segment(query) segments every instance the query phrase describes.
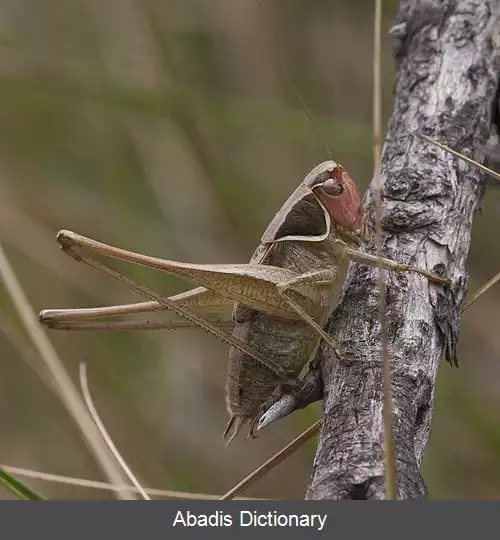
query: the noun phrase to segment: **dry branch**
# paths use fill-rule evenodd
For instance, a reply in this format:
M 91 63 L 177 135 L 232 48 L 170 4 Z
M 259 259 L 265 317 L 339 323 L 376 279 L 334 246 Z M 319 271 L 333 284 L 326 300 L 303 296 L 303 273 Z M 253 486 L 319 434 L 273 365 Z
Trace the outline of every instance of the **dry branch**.
M 387 273 L 387 327 L 392 374 L 398 493 L 399 498 L 410 499 L 426 497 L 427 490 L 419 469 L 428 438 L 434 401 L 435 379 L 443 353 L 452 364 L 456 362 L 456 348 L 459 330 L 459 309 L 467 288 L 466 258 L 469 248 L 472 221 L 484 191 L 484 176 L 478 170 L 420 139 L 416 134 L 422 132 L 479 161 L 484 162 L 484 147 L 488 142 L 497 99 L 500 37 L 499 0 L 419 0 L 403 0 L 391 33 L 395 44 L 396 74 L 394 109 L 389 125 L 382 156 L 383 232 L 383 255 L 452 278 L 453 286 L 446 290 L 412 274 Z M 377 308 L 377 270 L 366 266 L 351 265 L 340 303 L 330 322 L 329 331 L 344 352 L 345 363 L 339 364 L 326 346 L 319 351 L 324 393 L 323 420 L 315 462 L 306 497 L 310 499 L 384 499 L 383 411 L 383 387 L 379 314 Z M 374 188 L 373 181 L 366 196 L 367 207 L 374 213 Z

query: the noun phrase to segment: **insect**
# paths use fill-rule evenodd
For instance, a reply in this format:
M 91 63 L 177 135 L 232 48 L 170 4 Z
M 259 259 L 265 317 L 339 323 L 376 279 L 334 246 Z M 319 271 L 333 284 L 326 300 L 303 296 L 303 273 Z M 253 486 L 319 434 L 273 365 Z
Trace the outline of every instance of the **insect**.
M 148 298 L 150 302 L 90 309 L 64 310 L 42 310 L 39 321 L 53 328 L 68 329 L 98 328 L 95 323 L 80 322 L 87 319 L 167 309 L 173 311 L 193 325 L 204 329 L 230 345 L 228 377 L 226 387 L 226 403 L 230 418 L 224 436 L 228 443 L 237 435 L 244 424 L 250 422 L 249 436 L 253 438 L 256 423 L 270 401 L 274 401 L 288 384 L 296 380 L 321 338 L 341 357 L 335 343 L 323 328 L 331 311 L 338 264 L 342 258 L 361 263 L 398 271 L 413 271 L 438 284 L 448 284 L 447 280 L 418 268 L 368 254 L 358 249 L 370 230 L 355 183 L 345 169 L 334 161 L 325 161 L 310 171 L 271 221 L 249 263 L 232 265 L 198 265 L 164 260 L 119 249 L 68 231 L 60 231 L 58 238 L 62 247 L 68 254 L 101 272 L 124 282 L 132 289 Z M 81 253 L 82 248 L 104 255 L 144 265 L 192 280 L 202 286 L 169 298 L 162 297 Z M 232 335 L 189 310 L 195 308 L 221 305 L 234 302 Z M 103 323 L 103 328 L 114 329 L 161 327 L 166 323 Z

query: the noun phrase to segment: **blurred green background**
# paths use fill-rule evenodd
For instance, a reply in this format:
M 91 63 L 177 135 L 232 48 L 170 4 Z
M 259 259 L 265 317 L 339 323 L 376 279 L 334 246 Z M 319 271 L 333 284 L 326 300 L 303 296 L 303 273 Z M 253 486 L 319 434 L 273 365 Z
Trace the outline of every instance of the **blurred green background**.
M 120 247 L 180 261 L 214 263 L 247 262 L 269 220 L 308 170 L 327 157 L 292 88 L 280 62 L 283 58 L 336 159 L 346 167 L 364 192 L 372 172 L 371 106 L 373 2 L 366 0 L 330 1 L 266 0 L 259 9 L 254 0 L 5 0 L 0 3 L 0 239 L 35 310 L 51 307 L 78 307 L 130 302 L 139 298 L 124 287 L 71 260 L 60 251 L 54 235 L 63 227 Z M 49 332 L 50 337 L 76 383 L 79 362 L 87 362 L 91 389 L 99 413 L 126 460 L 146 486 L 222 494 L 319 416 L 318 404 L 282 421 L 254 441 L 239 440 L 226 452 L 221 436 L 227 420 L 224 398 L 228 348 L 200 331 L 107 333 Z M 496 289 L 464 315 L 459 350 L 461 369 L 442 365 L 437 387 L 435 415 L 423 471 L 432 498 L 495 498 L 500 496 L 500 333 L 497 328 L 500 289 Z M 0 464 L 100 480 L 102 476 L 65 409 L 24 360 L 35 352 L 6 293 L 2 288 L 0 322 Z M 484 214 L 475 221 L 469 264 L 471 291 L 500 269 L 500 254 L 489 244 L 500 223 L 498 191 L 485 194 Z M 301 498 L 310 472 L 316 442 L 312 442 L 248 491 L 248 497 Z M 384 118 L 390 115 L 393 84 L 393 64 L 388 33 L 398 2 L 384 1 Z M 116 265 L 130 276 L 162 293 L 174 294 L 192 285 L 133 265 Z M 107 492 L 28 481 L 50 498 L 107 498 Z

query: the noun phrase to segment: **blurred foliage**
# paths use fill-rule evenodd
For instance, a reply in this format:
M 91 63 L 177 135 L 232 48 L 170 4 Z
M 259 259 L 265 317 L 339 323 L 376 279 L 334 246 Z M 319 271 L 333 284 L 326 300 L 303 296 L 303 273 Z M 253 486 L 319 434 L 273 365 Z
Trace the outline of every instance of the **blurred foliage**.
M 35 309 L 100 305 L 133 301 L 137 296 L 62 255 L 54 238 L 58 229 L 67 228 L 121 247 L 167 258 L 196 262 L 244 262 L 249 259 L 268 221 L 309 169 L 327 157 L 282 68 L 283 57 L 327 144 L 364 190 L 371 176 L 372 2 L 367 0 L 331 1 L 268 0 L 259 8 L 254 0 L 9 0 L 0 7 L 0 237 Z M 221 435 L 226 422 L 224 392 L 228 349 L 200 331 L 107 333 L 51 332 L 50 337 L 75 380 L 79 362 L 86 362 L 96 405 L 118 448 L 146 486 L 217 493 L 225 491 L 318 417 L 319 405 L 293 415 L 251 442 L 241 439 L 226 453 Z M 494 290 L 464 315 L 460 343 L 461 369 L 442 366 L 436 393 L 436 409 L 424 471 L 432 498 L 493 498 L 500 495 L 500 423 L 499 419 L 500 335 L 497 330 L 499 290 Z M 0 463 L 99 480 L 101 475 L 65 410 L 24 360 L 35 354 L 6 295 L 2 290 L 0 321 Z M 498 192 L 486 192 L 484 215 L 475 221 L 469 265 L 471 290 L 499 270 L 500 255 L 489 243 L 500 219 Z M 316 444 L 312 442 L 247 492 L 250 497 L 302 498 Z M 393 67 L 388 32 L 396 10 L 395 0 L 384 2 L 384 110 L 386 120 L 391 110 Z M 159 292 L 174 293 L 190 286 L 160 273 L 124 264 L 115 266 Z M 107 494 L 68 486 L 29 481 L 50 498 L 107 498 Z

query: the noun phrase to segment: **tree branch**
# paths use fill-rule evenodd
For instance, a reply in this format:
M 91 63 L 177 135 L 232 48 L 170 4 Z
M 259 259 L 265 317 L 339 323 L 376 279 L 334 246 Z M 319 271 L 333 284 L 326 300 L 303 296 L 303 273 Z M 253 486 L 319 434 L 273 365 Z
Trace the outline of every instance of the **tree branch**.
M 465 268 L 473 216 L 480 203 L 484 189 L 483 174 L 416 136 L 422 132 L 481 162 L 490 133 L 493 105 L 498 86 L 499 0 L 403 0 L 392 33 L 395 44 L 396 76 L 394 111 L 389 124 L 382 157 L 383 231 L 382 243 L 384 256 L 447 276 L 454 281 L 448 290 L 432 284 L 417 275 L 389 272 L 387 276 L 387 327 L 392 375 L 398 492 L 399 498 L 422 498 L 427 491 L 419 469 L 427 443 L 433 409 L 435 379 L 443 352 L 450 363 L 456 363 L 456 347 L 459 329 L 459 307 L 466 293 L 467 275 Z M 384 499 L 383 418 L 383 391 L 380 328 L 377 306 L 377 270 L 361 265 L 351 265 L 339 306 L 331 318 L 329 330 L 342 349 L 345 361 L 339 364 L 327 346 L 319 350 L 324 393 L 323 408 L 324 416 L 313 470 L 306 497 L 310 499 Z M 374 182 L 365 196 L 369 214 L 374 215 Z

